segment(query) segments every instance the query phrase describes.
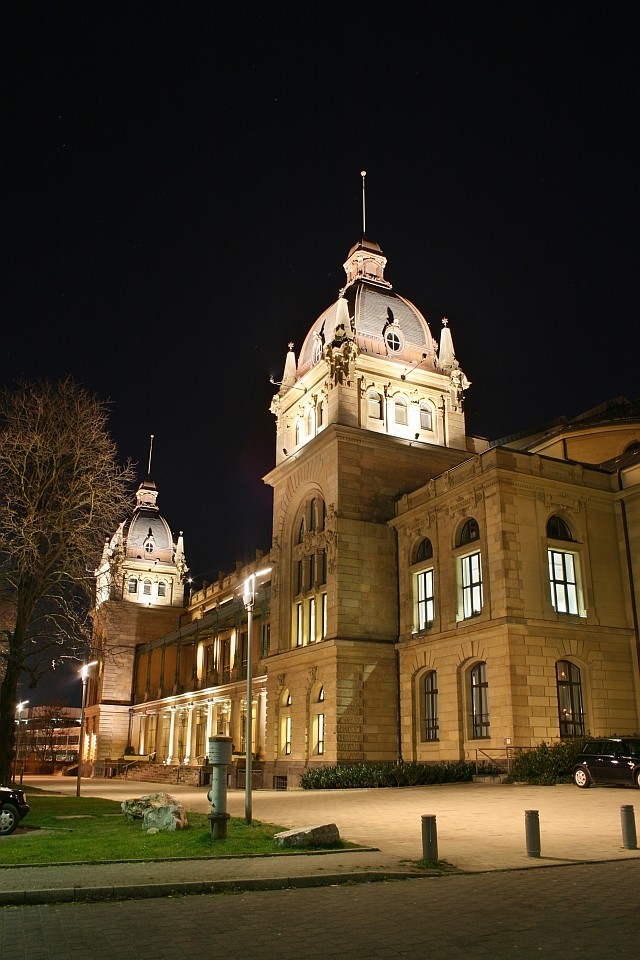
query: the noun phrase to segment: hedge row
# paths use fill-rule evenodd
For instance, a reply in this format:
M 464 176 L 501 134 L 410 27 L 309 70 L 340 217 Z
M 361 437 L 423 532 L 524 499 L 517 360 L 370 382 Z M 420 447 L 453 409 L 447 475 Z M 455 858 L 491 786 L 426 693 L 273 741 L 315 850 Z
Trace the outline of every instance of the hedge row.
M 463 761 L 427 764 L 423 763 L 367 763 L 316 768 L 305 771 L 301 777 L 300 784 L 303 789 L 333 789 L 418 786 L 444 783 L 465 782 L 471 780 L 476 771 L 475 764 Z
M 514 758 L 508 778 L 508 782 L 523 781 L 527 783 L 538 785 L 553 785 L 570 781 L 572 777 L 572 770 L 577 756 L 581 751 L 585 741 L 584 738 L 566 738 L 553 743 L 543 742 L 530 750 L 520 753 Z

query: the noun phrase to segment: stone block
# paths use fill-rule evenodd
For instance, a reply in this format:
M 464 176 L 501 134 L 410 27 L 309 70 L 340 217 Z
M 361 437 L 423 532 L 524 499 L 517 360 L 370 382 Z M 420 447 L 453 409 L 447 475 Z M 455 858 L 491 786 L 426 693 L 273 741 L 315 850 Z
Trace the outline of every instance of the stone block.
M 273 837 L 277 846 L 296 848 L 303 848 L 324 847 L 337 844 L 340 840 L 340 835 L 336 823 L 331 823 L 280 832 Z

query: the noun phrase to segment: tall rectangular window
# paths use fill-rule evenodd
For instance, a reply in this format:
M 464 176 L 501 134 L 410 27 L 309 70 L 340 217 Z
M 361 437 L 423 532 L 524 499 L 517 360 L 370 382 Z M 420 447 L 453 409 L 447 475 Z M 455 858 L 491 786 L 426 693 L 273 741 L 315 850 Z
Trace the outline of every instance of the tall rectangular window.
M 318 714 L 317 721 L 318 740 L 317 741 L 317 750 L 318 754 L 324 754 L 325 748 L 325 715 L 321 713 L 322 714 Z
M 295 636 L 296 646 L 303 646 L 303 608 L 302 603 L 296 603 L 294 607 L 295 621 Z
M 291 716 L 286 716 L 284 724 L 284 753 L 288 756 L 291 752 Z
M 311 597 L 308 602 L 308 614 L 309 636 L 309 642 L 312 643 L 316 641 L 316 603 L 315 598 Z
M 325 638 L 327 634 L 328 610 L 327 598 L 327 594 L 323 593 L 321 596 L 321 639 Z
M 415 576 L 415 581 L 417 624 L 417 630 L 421 631 L 432 625 L 434 620 L 434 573 L 433 569 L 418 572 Z
M 433 741 L 438 740 L 439 734 L 438 705 L 437 672 L 432 670 L 424 676 L 423 687 L 423 709 L 424 713 L 423 720 L 423 741 Z
M 481 612 L 483 600 L 482 573 L 481 568 L 481 557 L 480 552 L 461 558 L 460 563 L 462 594 L 462 611 L 463 619 L 467 619 L 477 615 Z
M 579 614 L 575 558 L 573 554 L 558 550 L 548 549 L 549 574 L 552 605 L 557 613 Z

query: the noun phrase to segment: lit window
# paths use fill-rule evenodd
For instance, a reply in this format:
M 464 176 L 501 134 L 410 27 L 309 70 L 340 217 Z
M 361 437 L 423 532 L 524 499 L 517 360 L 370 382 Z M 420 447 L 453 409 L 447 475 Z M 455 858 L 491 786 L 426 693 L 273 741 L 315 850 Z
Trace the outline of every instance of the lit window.
M 166 583 L 163 581 L 159 581 L 158 586 L 158 597 L 166 597 Z
M 143 583 L 143 594 L 150 597 L 152 590 L 152 585 L 150 580 L 146 579 Z
M 327 634 L 327 594 L 323 593 L 321 596 L 321 639 L 325 638 Z
M 291 716 L 286 716 L 284 723 L 284 753 L 287 755 L 291 754 Z
M 578 615 L 579 611 L 575 559 L 572 553 L 548 549 L 549 574 L 552 606 L 557 613 Z
M 308 600 L 309 608 L 308 606 L 309 629 L 309 642 L 315 642 L 316 638 L 316 618 L 315 614 L 316 608 L 316 602 L 314 596 Z
M 563 660 L 556 663 L 556 674 L 560 737 L 579 737 L 584 736 L 585 730 L 582 695 L 581 673 L 579 668 L 570 661 Z
M 470 672 L 472 738 L 486 738 L 490 736 L 490 723 L 488 689 L 487 670 L 485 661 L 475 665 Z
M 317 754 L 324 754 L 325 748 L 325 715 L 321 713 L 317 715 Z
M 408 411 L 407 404 L 404 398 L 400 397 L 396 397 L 394 403 L 394 415 L 395 423 L 399 425 L 408 425 Z
M 136 594 L 138 590 L 138 583 L 137 578 L 133 577 L 128 579 L 128 592 L 131 594 Z
M 418 572 L 414 575 L 416 606 L 416 624 L 418 632 L 424 630 L 432 625 L 434 621 L 434 573 L 433 569 Z
M 303 610 L 302 603 L 296 603 L 294 607 L 295 615 L 295 646 L 302 646 L 303 642 Z
M 438 703 L 437 672 L 432 670 L 427 673 L 422 680 L 423 708 L 422 741 L 433 741 L 438 740 L 439 736 Z
M 475 553 L 459 559 L 462 602 L 462 619 L 468 619 L 477 615 L 481 612 L 483 601 L 483 593 L 481 559 L 480 553 Z
M 581 600 L 579 576 L 579 557 L 577 552 L 563 549 L 556 549 L 553 545 L 548 545 L 548 561 L 551 602 L 555 613 L 586 616 Z M 546 532 L 549 539 L 557 541 L 574 542 L 572 532 L 564 519 L 557 515 L 553 515 L 547 520 Z

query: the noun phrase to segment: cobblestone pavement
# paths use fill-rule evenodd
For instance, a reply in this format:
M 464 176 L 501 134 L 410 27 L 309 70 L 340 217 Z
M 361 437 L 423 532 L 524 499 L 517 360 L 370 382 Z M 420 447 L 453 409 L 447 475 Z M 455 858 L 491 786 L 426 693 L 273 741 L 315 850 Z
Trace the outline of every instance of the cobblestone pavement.
M 175 960 L 176 953 L 233 960 L 282 960 L 283 956 L 303 960 L 423 960 L 427 956 L 442 960 L 522 958 L 565 958 L 573 956 L 594 960 L 638 958 L 640 935 L 640 864 L 635 860 L 531 870 L 460 875 L 363 885 L 112 902 L 10 907 L 0 909 L 0 955 L 6 960 Z

